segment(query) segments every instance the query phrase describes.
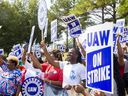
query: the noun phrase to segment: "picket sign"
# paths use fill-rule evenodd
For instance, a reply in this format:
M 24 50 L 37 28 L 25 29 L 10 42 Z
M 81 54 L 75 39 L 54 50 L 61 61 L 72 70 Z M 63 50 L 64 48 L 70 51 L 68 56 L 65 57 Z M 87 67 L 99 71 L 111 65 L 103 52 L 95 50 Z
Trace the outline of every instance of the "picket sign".
M 128 42 L 128 26 L 127 26 L 125 27 L 124 28 L 124 33 L 123 36 L 124 34 L 123 38 L 123 42 Z
M 36 43 L 34 47 L 33 45 L 34 49 L 35 50 L 33 50 L 35 55 L 38 59 L 42 57 L 40 45 L 38 42 L 37 45 Z
M 57 40 L 57 19 L 56 19 L 52 21 L 51 24 L 51 42 L 53 42 Z
M 86 29 L 86 34 L 85 36 L 87 37 L 86 42 L 86 52 L 87 60 L 86 58 L 87 66 L 87 81 L 86 83 L 88 88 L 96 89 L 104 92 L 111 93 L 112 95 L 113 91 L 113 25 L 114 27 L 113 23 L 105 23 L 103 24 L 102 24 L 90 27 Z
M 120 34 L 121 35 L 120 40 L 121 46 L 123 46 L 123 43 L 127 41 L 125 40 L 126 38 L 125 33 L 126 35 L 125 30 L 125 19 L 118 19 L 116 22 L 116 23 L 113 28 L 113 42 L 114 44 L 113 49 L 116 54 L 117 50 L 116 44 L 117 38 L 117 34 Z
M 20 44 L 16 44 L 15 46 L 14 44 L 12 51 L 14 56 L 16 56 L 21 62 L 22 54 L 22 48 Z
M 4 49 L 0 49 L 0 55 L 4 55 Z
M 41 0 L 39 1 L 38 14 L 38 25 L 41 31 L 42 29 L 43 31 L 47 18 L 47 5 L 45 0 Z
M 48 18 L 47 18 L 45 26 L 44 37 L 45 39 L 47 37 L 47 33 L 48 25 Z
M 43 41 L 44 37 L 44 32 L 43 31 L 44 27 L 47 28 L 44 26 L 48 26 L 46 25 L 47 19 L 47 5 L 45 0 L 40 0 L 38 10 L 38 24 L 39 28 L 41 31 L 41 37 Z
M 68 27 L 69 33 L 70 31 L 70 36 L 74 38 L 78 37 L 81 33 L 82 35 L 82 33 L 79 20 L 77 19 L 75 15 L 71 15 L 67 16 L 63 16 L 62 19 L 67 25 Z
M 26 53 L 30 53 L 33 40 L 34 33 L 35 27 L 36 26 L 32 26 L 31 35 L 30 36 L 28 48 L 28 52 Z
M 72 14 L 68 16 L 64 16 L 61 18 L 63 21 L 64 22 L 67 24 L 73 22 L 75 19 L 76 21 L 76 16 L 73 14 Z

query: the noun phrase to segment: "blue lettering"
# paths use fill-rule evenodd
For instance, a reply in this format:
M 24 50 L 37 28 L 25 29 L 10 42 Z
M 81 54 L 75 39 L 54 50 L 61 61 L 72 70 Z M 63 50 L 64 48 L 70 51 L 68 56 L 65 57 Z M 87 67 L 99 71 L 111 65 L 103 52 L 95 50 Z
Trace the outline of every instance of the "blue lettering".
M 75 16 L 73 16 L 69 17 L 73 20 L 75 19 Z
M 106 65 L 108 66 L 101 67 L 90 71 L 88 71 L 87 76 L 87 84 L 89 84 L 103 81 L 110 80 L 111 79 L 110 76 L 111 75 L 110 72 L 110 65 Z
M 88 71 L 87 77 L 88 75 L 87 82 L 89 85 L 91 82 L 90 78 L 91 79 L 90 75 L 92 74 L 89 72 Z
M 104 41 L 106 46 L 108 43 L 109 36 L 110 32 L 110 30 L 105 31 L 107 30 L 103 30 L 103 32 L 100 31 L 100 37 L 101 45 L 104 45 Z M 103 34 L 102 35 L 102 33 L 103 33 Z
M 92 44 L 92 33 L 88 33 L 87 39 L 88 43 L 89 48 Z
M 113 41 L 116 41 L 116 34 L 113 34 Z
M 38 87 L 28 87 L 28 92 L 36 92 L 37 88 Z
M 64 18 L 66 19 L 62 19 L 66 22 L 68 22 L 68 19 Z
M 99 46 L 98 35 L 97 37 L 97 32 L 94 33 L 94 37 L 93 46 L 97 45 L 95 46 Z
M 87 34 L 87 43 L 89 47 L 92 46 L 99 46 L 108 45 L 109 36 L 110 34 L 110 30 L 105 30 L 101 31 L 92 33 L 91 32 Z
M 120 27 L 120 32 L 123 32 L 124 31 L 124 27 Z
M 75 16 L 70 16 L 72 17 L 67 17 L 63 19 L 65 23 L 66 22 L 69 22 L 73 20 L 75 20 Z
M 113 32 L 116 33 L 118 29 L 118 27 L 114 26 L 113 28 Z

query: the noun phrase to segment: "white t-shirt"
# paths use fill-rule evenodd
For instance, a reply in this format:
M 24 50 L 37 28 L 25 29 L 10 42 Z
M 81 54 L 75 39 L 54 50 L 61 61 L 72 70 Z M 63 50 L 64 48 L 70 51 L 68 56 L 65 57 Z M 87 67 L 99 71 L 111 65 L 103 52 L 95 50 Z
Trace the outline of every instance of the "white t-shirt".
M 30 77 L 39 77 L 40 79 L 44 79 L 44 73 L 39 69 L 34 68 L 32 63 L 26 62 L 25 67 L 26 68 L 25 79 L 29 78 Z
M 85 76 L 85 66 L 79 63 L 75 64 L 72 64 L 66 61 L 60 61 L 59 65 L 60 63 L 60 68 L 63 69 L 63 87 L 65 87 L 67 85 L 76 85 L 80 84 L 81 80 L 85 80 L 86 79 Z

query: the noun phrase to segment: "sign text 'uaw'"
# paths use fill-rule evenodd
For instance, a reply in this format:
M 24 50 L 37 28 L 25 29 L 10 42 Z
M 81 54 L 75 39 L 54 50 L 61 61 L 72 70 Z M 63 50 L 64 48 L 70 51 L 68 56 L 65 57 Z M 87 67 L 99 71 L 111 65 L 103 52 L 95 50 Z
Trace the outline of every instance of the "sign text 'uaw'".
M 106 24 L 102 24 L 94 26 L 87 28 L 86 33 L 87 40 L 86 41 L 86 46 L 87 54 L 86 52 L 87 60 L 86 58 L 87 66 L 87 87 L 88 87 L 102 91 L 110 93 L 113 93 L 113 31 L 113 24 L 111 23 L 104 23 Z

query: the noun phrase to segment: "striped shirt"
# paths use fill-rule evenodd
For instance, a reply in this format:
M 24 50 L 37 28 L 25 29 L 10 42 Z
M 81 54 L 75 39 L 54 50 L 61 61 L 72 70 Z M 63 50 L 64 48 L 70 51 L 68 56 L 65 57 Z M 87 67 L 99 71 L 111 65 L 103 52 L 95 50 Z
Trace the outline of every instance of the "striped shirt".
M 2 62 L 4 63 L 0 66 L 4 72 L 10 71 L 9 70 L 7 66 L 7 63 L 6 62 Z
M 21 87 L 22 81 L 21 80 L 22 76 L 21 75 L 21 71 L 18 69 L 17 69 L 10 71 L 1 73 L 0 76 L 0 94 L 2 94 L 2 96 L 14 96 L 12 95 L 16 94 L 18 86 L 19 84 Z

